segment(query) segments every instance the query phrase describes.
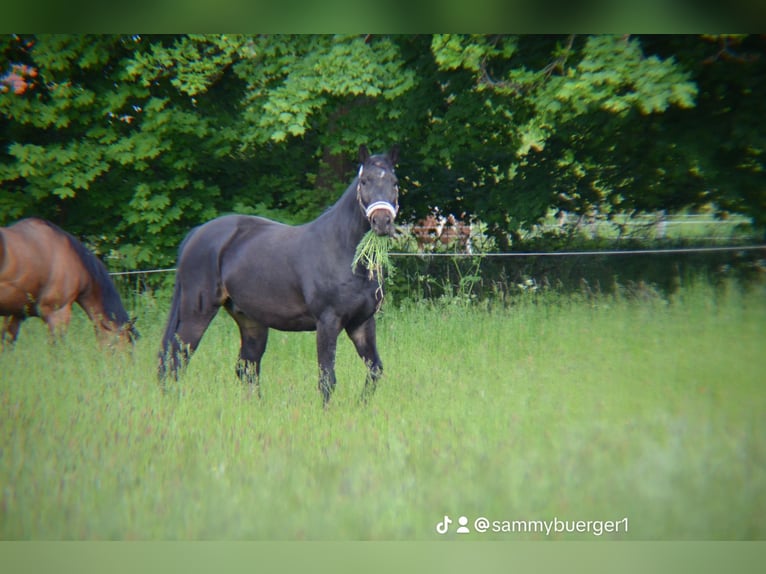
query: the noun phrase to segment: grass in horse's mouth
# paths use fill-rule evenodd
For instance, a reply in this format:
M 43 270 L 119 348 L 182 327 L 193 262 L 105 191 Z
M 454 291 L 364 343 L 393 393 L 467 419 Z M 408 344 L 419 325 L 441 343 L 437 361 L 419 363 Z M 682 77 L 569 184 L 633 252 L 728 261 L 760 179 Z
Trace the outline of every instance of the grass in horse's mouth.
M 393 268 L 389 255 L 390 236 L 379 236 L 370 229 L 363 237 L 357 246 L 352 263 L 352 269 L 356 269 L 357 265 L 360 264 L 368 271 L 368 275 L 371 280 L 376 275 L 382 280 L 382 273 L 384 269 L 388 272 L 392 272 Z

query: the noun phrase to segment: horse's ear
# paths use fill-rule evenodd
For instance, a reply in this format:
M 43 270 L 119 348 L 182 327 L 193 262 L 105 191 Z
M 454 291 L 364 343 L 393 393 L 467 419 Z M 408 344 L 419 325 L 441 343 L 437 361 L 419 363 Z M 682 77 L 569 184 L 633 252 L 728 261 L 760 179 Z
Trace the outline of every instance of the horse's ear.
M 398 162 L 399 154 L 399 146 L 398 144 L 394 144 L 391 148 L 388 154 L 389 158 L 394 165 Z
M 370 154 L 366 145 L 362 144 L 359 148 L 359 159 L 360 163 L 364 164 L 367 159 L 369 158 Z

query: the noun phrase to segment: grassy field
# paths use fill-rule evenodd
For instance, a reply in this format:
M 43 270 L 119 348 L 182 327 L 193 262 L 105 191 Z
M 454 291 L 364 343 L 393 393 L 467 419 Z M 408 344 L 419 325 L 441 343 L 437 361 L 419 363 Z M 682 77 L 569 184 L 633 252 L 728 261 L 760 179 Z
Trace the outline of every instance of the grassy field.
M 313 334 L 272 333 L 264 364 L 263 399 L 257 400 L 233 377 L 238 341 L 234 324 L 223 313 L 210 328 L 181 383 L 164 395 L 154 381 L 155 357 L 167 303 L 138 299 L 142 338 L 133 353 L 115 354 L 98 350 L 90 326 L 79 313 L 65 342 L 50 346 L 40 321 L 27 321 L 15 348 L 0 354 L 0 539 L 415 539 L 438 540 L 435 525 L 447 515 L 454 521 L 446 537 L 473 539 L 766 539 L 766 298 L 763 290 L 744 294 L 732 288 L 721 292 L 698 284 L 671 300 L 522 300 L 510 309 L 486 310 L 445 305 L 385 309 L 379 323 L 379 342 L 387 373 L 371 405 L 357 404 L 365 373 L 348 340 L 339 342 L 338 388 L 329 409 L 323 411 L 317 390 Z M 529 531 L 476 533 L 475 521 L 479 516 L 494 521 L 624 521 L 620 532 L 541 533 L 535 523 L 526 524 Z M 456 534 L 459 516 L 467 516 L 470 534 Z

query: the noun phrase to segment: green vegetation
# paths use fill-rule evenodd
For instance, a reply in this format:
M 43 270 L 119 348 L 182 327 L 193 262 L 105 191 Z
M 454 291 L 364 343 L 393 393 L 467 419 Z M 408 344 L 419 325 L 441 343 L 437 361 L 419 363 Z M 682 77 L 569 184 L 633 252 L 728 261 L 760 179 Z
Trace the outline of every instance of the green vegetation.
M 316 387 L 314 334 L 273 332 L 265 358 L 261 401 L 233 377 L 238 343 L 235 324 L 223 315 L 215 320 L 183 379 L 164 394 L 155 381 L 156 353 L 167 304 L 144 295 L 135 298 L 143 337 L 132 354 L 100 351 L 88 321 L 79 313 L 66 340 L 49 346 L 42 323 L 29 320 L 16 346 L 0 355 L 0 539 L 436 539 L 435 524 L 446 515 L 503 520 L 629 520 L 628 534 L 604 534 L 601 538 L 646 539 L 761 539 L 766 537 L 766 393 L 763 386 L 766 310 L 763 288 L 748 292 L 724 286 L 716 290 L 701 284 L 683 288 L 669 301 L 655 296 L 640 302 L 617 297 L 559 298 L 554 293 L 521 295 L 505 308 L 421 302 L 383 309 L 377 336 L 387 371 L 374 399 L 366 407 L 357 403 L 365 372 L 349 341 L 339 341 L 337 392 L 325 411 Z M 547 538 L 543 534 L 470 534 L 466 537 L 480 539 Z M 555 537 L 593 539 L 592 533 Z
M 378 337 L 386 375 L 370 405 L 357 403 L 366 371 L 347 340 L 339 343 L 336 392 L 328 409 L 320 405 L 313 334 L 274 332 L 265 357 L 261 400 L 233 376 L 239 341 L 236 326 L 226 316 L 215 320 L 183 378 L 162 391 L 156 381 L 156 356 L 169 302 L 152 291 L 171 275 L 120 279 L 143 336 L 132 353 L 100 349 L 88 322 L 79 311 L 65 340 L 50 345 L 41 322 L 27 321 L 16 346 L 0 352 L 0 539 L 435 539 L 435 524 L 446 516 L 500 520 L 629 520 L 629 531 L 603 537 L 630 539 L 766 539 L 766 393 L 763 386 L 766 310 L 761 252 L 655 256 L 515 258 L 401 257 L 379 320 Z M 433 208 L 476 222 L 473 249 L 480 252 L 657 246 L 754 242 L 764 231 L 766 208 L 764 188 L 766 38 L 762 35 L 544 35 L 7 35 L 0 38 L 0 226 L 29 215 L 46 217 L 82 239 L 115 271 L 170 266 L 188 229 L 223 213 L 255 214 L 290 223 L 304 223 L 327 208 L 354 177 L 359 144 L 381 151 L 400 143 L 401 223 L 415 220 Z M 386 265 L 389 244 L 360 243 L 359 262 L 369 269 Z M 483 539 L 547 538 L 539 532 L 482 535 Z M 404 237 L 392 249 L 415 250 Z M 593 533 L 555 537 L 593 539 Z
M 393 265 L 390 259 L 389 254 L 390 238 L 386 236 L 379 236 L 371 230 L 365 234 L 360 242 L 357 246 L 352 264 L 352 269 L 356 269 L 357 265 L 361 264 L 362 268 L 367 270 L 370 277 L 376 276 L 382 279 L 384 271 L 389 272 L 393 269 Z
M 379 151 L 400 143 L 401 222 L 422 216 L 431 208 L 479 217 L 498 250 L 513 248 L 552 210 L 611 221 L 634 215 L 705 208 L 744 216 L 762 234 L 766 209 L 764 187 L 766 40 L 762 35 L 669 35 L 663 36 L 551 35 L 18 35 L 0 35 L 0 225 L 33 214 L 46 217 L 83 239 L 116 270 L 171 266 L 181 239 L 192 227 L 225 212 L 252 213 L 292 223 L 306 222 L 332 203 L 353 178 L 359 143 Z

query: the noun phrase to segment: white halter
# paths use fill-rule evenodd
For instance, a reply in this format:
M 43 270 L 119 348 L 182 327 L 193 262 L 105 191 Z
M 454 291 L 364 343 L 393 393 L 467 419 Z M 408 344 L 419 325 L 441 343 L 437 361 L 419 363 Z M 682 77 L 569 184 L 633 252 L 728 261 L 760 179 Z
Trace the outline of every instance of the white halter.
M 364 209 L 365 217 L 369 219 L 374 211 L 381 209 L 388 211 L 391 214 L 392 218 L 396 218 L 398 211 L 398 205 L 393 205 L 389 202 L 385 201 L 376 201 L 370 204 L 365 208 L 362 203 L 361 198 L 359 194 L 361 190 L 361 181 L 357 187 L 357 195 L 360 205 Z M 363 165 L 360 165 L 358 176 L 360 180 L 363 173 Z
M 365 210 L 365 216 L 369 219 L 372 213 L 377 210 L 382 209 L 387 211 L 391 213 L 392 219 L 396 217 L 398 210 L 392 205 L 388 202 L 384 201 L 376 201 L 367 206 Z

